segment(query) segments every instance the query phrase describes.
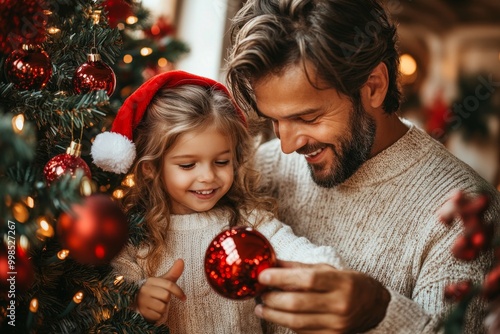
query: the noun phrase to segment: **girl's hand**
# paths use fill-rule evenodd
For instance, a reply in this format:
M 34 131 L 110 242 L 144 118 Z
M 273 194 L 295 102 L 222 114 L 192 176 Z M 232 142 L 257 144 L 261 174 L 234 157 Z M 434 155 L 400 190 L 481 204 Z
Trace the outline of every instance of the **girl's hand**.
M 184 268 L 184 263 L 182 259 L 177 259 L 168 272 L 161 276 L 148 278 L 140 289 L 136 299 L 136 308 L 147 321 L 152 322 L 158 321 L 168 310 L 168 305 L 172 295 L 184 301 L 186 297 L 183 291 L 176 283 L 176 282 L 183 272 Z

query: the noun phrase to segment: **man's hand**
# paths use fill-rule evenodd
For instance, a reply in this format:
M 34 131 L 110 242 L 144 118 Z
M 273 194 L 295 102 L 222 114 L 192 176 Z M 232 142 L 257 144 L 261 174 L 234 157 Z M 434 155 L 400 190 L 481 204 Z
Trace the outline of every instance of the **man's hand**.
M 182 259 L 177 259 L 167 273 L 159 277 L 149 277 L 140 289 L 136 299 L 136 308 L 147 321 L 154 322 L 158 321 L 168 310 L 168 305 L 172 295 L 184 301 L 186 297 L 183 291 L 176 283 L 176 282 L 181 275 L 184 269 L 184 263 Z
M 289 328 L 299 333 L 357 333 L 366 331 L 377 326 L 384 317 L 390 300 L 390 294 L 379 282 L 366 275 L 359 272 L 337 270 L 327 264 L 304 264 L 293 262 L 279 261 L 280 268 L 270 268 L 263 271 L 259 276 L 259 282 L 274 288 L 281 289 L 265 293 L 262 297 L 263 305 L 257 305 L 255 312 L 259 317 Z

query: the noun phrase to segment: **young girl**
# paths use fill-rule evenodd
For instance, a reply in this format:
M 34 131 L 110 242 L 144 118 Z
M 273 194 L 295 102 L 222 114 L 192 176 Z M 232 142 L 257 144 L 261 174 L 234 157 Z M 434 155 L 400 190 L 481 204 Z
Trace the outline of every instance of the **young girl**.
M 171 71 L 152 78 L 127 99 L 115 118 L 111 133 L 100 134 L 95 140 L 92 149 L 93 160 L 101 168 L 119 173 L 130 171 L 135 177 L 135 184 L 125 196 L 123 202 L 125 211 L 129 214 L 142 211 L 148 236 L 138 248 L 130 244 L 112 263 L 118 275 L 142 285 L 134 306 L 148 321 L 166 324 L 172 333 L 262 333 L 261 321 L 252 313 L 256 303 L 252 300 L 236 301 L 224 298 L 211 289 L 204 275 L 204 254 L 212 239 L 223 230 L 236 225 L 253 226 L 270 240 L 278 259 L 329 264 L 341 269 L 342 263 L 333 248 L 315 246 L 305 239 L 295 236 L 290 228 L 273 218 L 274 202 L 257 192 L 257 174 L 250 166 L 254 149 L 254 142 L 247 130 L 245 117 L 235 104 L 224 86 L 212 80 L 180 71 Z M 114 143 L 113 137 L 120 137 L 124 144 Z M 112 146 L 112 154 L 105 151 Z M 287 332 L 283 327 L 278 332 Z

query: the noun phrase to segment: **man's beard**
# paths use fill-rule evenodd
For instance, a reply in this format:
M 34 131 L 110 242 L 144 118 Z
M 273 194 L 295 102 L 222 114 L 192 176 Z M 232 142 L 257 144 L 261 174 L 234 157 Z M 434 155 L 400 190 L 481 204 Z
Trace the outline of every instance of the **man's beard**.
M 308 165 L 310 170 L 313 181 L 321 187 L 330 188 L 334 187 L 342 183 L 355 173 L 363 163 L 369 159 L 372 146 L 374 141 L 376 129 L 376 125 L 374 120 L 364 109 L 361 102 L 357 101 L 353 107 L 353 112 L 349 120 L 349 125 L 351 133 L 351 138 L 340 138 L 340 152 L 338 152 L 334 145 L 328 144 L 325 148 L 330 148 L 337 159 L 331 166 L 327 174 L 323 176 L 320 174 L 326 166 L 322 165 Z

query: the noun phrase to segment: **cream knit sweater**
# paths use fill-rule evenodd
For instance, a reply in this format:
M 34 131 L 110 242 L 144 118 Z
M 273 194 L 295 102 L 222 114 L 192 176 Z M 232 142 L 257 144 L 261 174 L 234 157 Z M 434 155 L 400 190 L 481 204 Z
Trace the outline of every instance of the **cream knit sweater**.
M 186 262 L 184 272 L 177 282 L 188 298 L 184 303 L 173 297 L 170 303 L 168 312 L 160 322 L 168 325 L 171 334 L 179 334 L 183 333 L 198 334 L 205 333 L 236 334 L 240 333 L 255 334 L 262 333 L 261 322 L 254 314 L 255 300 L 236 301 L 224 298 L 214 292 L 208 284 L 204 272 L 204 258 L 206 250 L 214 237 L 228 226 L 228 215 L 219 209 L 211 212 L 172 216 L 170 226 L 166 227 L 166 222 L 161 222 L 167 229 L 166 251 L 154 276 L 159 276 L 166 273 L 176 259 L 181 258 Z M 327 263 L 339 268 L 344 267 L 343 263 L 336 252 L 332 247 L 319 247 L 312 244 L 305 238 L 295 236 L 290 228 L 274 219 L 260 224 L 255 228 L 269 239 L 279 259 L 313 263 Z M 129 245 L 113 260 L 113 265 L 117 274 L 124 275 L 125 279 L 129 281 L 138 282 L 146 278 L 145 271 L 145 261 L 137 258 L 137 255 L 145 255 L 146 248 L 137 249 Z M 252 225 L 257 221 L 258 215 L 254 214 L 247 218 Z M 286 333 L 290 331 L 280 327 L 275 333 Z
M 445 201 L 454 189 L 472 191 L 482 188 L 488 189 L 494 199 L 487 219 L 499 222 L 498 192 L 481 179 L 474 171 L 449 153 L 446 149 L 421 130 L 409 124 L 410 129 L 400 140 L 368 161 L 352 176 L 342 184 L 332 189 L 321 188 L 312 181 L 305 159 L 296 153 L 286 155 L 281 152 L 279 140 L 273 140 L 262 145 L 259 149 L 256 166 L 262 174 L 263 184 L 269 186 L 279 205 L 279 219 L 291 226 L 297 235 L 309 238 L 314 244 L 334 246 L 349 268 L 366 273 L 383 283 L 391 292 L 391 300 L 384 320 L 370 333 L 435 333 L 440 319 L 452 306 L 443 300 L 443 290 L 448 283 L 468 279 L 480 282 L 491 263 L 491 253 L 469 264 L 455 260 L 450 251 L 454 241 L 462 230 L 462 223 L 456 222 L 450 229 L 440 223 L 435 212 Z M 470 307 L 467 332 L 476 334 L 481 332 L 484 307 L 477 302 Z

